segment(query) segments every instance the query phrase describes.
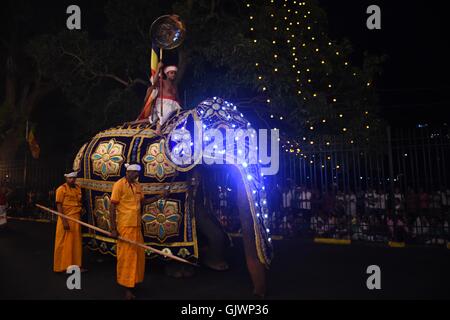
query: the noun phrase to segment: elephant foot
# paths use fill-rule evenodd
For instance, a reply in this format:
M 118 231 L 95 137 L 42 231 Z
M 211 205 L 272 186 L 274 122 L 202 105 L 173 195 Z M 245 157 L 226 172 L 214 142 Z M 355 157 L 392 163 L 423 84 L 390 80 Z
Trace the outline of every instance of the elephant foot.
M 195 275 L 195 271 L 193 267 L 191 266 L 183 266 L 182 271 L 183 277 L 190 278 L 188 277 L 193 277 Z
M 165 274 L 170 277 L 176 278 L 178 279 L 183 277 L 183 275 L 181 271 L 182 270 L 181 266 L 170 263 L 165 267 Z
M 216 262 L 212 261 L 204 260 L 203 263 L 205 266 L 215 271 L 219 271 L 220 272 L 229 270 L 229 266 L 227 262 L 225 261 L 220 261 Z
M 255 289 L 253 293 L 254 297 L 258 299 L 264 299 L 265 297 L 265 290 L 261 291 Z
M 174 264 L 168 264 L 165 269 L 165 273 L 167 276 L 179 279 L 182 278 L 186 278 L 194 276 L 195 271 L 193 267 L 189 266 L 180 265 Z

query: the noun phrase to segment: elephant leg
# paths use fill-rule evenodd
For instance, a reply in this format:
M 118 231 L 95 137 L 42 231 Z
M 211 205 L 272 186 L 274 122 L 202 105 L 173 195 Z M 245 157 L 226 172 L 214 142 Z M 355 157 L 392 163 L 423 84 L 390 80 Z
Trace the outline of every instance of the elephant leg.
M 195 201 L 195 213 L 197 221 L 198 231 L 206 238 L 207 246 L 207 250 L 203 253 L 202 262 L 210 268 L 217 271 L 224 271 L 230 269 L 225 259 L 225 252 L 227 237 L 219 224 L 205 206 L 202 192 L 198 192 Z
M 264 265 L 259 260 L 257 253 L 255 236 L 254 225 L 246 192 L 245 187 L 242 183 L 237 183 L 237 202 L 241 224 L 242 233 L 247 265 L 249 272 L 251 276 L 254 288 L 254 294 L 260 297 L 264 297 L 266 292 L 266 270 Z

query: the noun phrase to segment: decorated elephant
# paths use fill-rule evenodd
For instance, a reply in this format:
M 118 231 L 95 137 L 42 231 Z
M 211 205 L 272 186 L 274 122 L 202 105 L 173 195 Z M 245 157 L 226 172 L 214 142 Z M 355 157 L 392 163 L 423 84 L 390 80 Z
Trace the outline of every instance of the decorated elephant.
M 239 130 L 247 132 L 251 126 L 236 107 L 220 98 L 212 98 L 204 101 L 195 108 L 179 112 L 163 125 L 160 136 L 150 128 L 150 124 L 125 124 L 100 132 L 81 147 L 74 161 L 73 169 L 79 172 L 77 181 L 83 189 L 87 212 L 86 219 L 89 223 L 106 230 L 110 231 L 109 209 L 111 192 L 113 183 L 125 175 L 125 163 L 140 163 L 143 169 L 138 179 L 147 198 L 162 193 L 168 189 L 171 195 L 143 207 L 142 222 L 144 241 L 148 245 L 188 260 L 192 262 L 203 261 L 212 268 L 222 270 L 226 268 L 223 258 L 223 247 L 227 237 L 214 218 L 205 198 L 211 189 L 208 185 L 211 170 L 215 170 L 218 164 L 210 165 L 211 157 L 206 157 L 207 151 L 213 150 L 214 155 L 221 155 L 225 153 L 220 147 L 210 144 L 211 140 L 204 132 L 211 129 L 224 133 L 228 130 Z M 235 175 L 237 202 L 247 264 L 254 286 L 254 294 L 264 295 L 266 287 L 265 271 L 269 266 L 273 256 L 270 236 L 266 225 L 267 213 L 265 190 L 258 163 L 251 164 L 244 161 L 240 163 L 224 164 Z M 88 247 L 101 253 L 115 255 L 115 240 L 90 231 L 82 235 Z M 199 248 L 197 234 L 203 233 L 209 245 L 208 256 L 202 257 Z M 233 152 L 249 154 L 250 145 L 247 139 L 240 150 L 238 146 L 233 146 Z M 149 258 L 154 255 L 150 252 L 146 252 Z

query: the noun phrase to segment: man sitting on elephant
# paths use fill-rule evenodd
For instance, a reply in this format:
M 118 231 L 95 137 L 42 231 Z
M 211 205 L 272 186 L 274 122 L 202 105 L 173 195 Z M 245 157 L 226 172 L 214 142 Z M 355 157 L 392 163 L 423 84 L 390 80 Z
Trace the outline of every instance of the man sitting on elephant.
M 181 108 L 178 97 L 178 93 L 176 83 L 176 78 L 178 69 L 175 65 L 170 65 L 164 68 L 164 73 L 167 77 L 162 79 L 161 86 L 158 90 L 155 89 L 160 85 L 160 74 L 163 64 L 159 62 L 153 83 L 147 90 L 144 107 L 136 122 L 147 122 L 147 118 L 150 123 L 157 121 L 156 133 L 160 134 L 162 125 L 176 112 L 180 112 Z M 155 101 L 155 92 L 158 91 Z

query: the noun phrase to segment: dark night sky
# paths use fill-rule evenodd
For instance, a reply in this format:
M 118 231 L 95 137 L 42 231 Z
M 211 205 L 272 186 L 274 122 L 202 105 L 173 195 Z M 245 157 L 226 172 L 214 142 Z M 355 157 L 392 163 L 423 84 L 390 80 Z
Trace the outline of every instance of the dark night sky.
M 355 49 L 355 60 L 359 58 L 366 49 L 371 53 L 387 54 L 389 58 L 385 64 L 383 74 L 375 84 L 380 94 L 384 117 L 395 123 L 400 121 L 409 123 L 428 122 L 442 123 L 448 120 L 448 96 L 446 92 L 450 89 L 449 32 L 448 20 L 443 2 L 433 1 L 426 2 L 398 0 L 394 1 L 340 0 L 320 0 L 328 15 L 331 35 L 336 38 L 346 38 L 350 39 Z M 367 18 L 366 9 L 370 4 L 376 4 L 380 6 L 382 13 L 382 30 L 371 31 L 364 26 Z
M 364 51 L 379 54 L 386 54 L 390 57 L 383 67 L 384 73 L 374 84 L 381 95 L 382 116 L 395 123 L 402 122 L 414 123 L 432 121 L 444 122 L 447 105 L 447 91 L 450 87 L 449 73 L 450 69 L 448 44 L 449 40 L 447 34 L 449 29 L 445 21 L 446 13 L 441 1 L 425 2 L 401 0 L 390 1 L 346 0 L 318 0 L 328 14 L 330 35 L 335 39 L 349 38 L 355 49 L 353 61 L 358 63 Z M 39 25 L 35 25 L 36 32 L 48 31 L 56 32 L 65 27 L 65 8 L 70 4 L 78 4 L 82 7 L 83 24 L 91 33 L 95 33 L 98 26 L 104 24 L 103 5 L 106 0 L 86 1 L 63 1 L 39 1 L 35 13 L 47 21 L 44 25 L 48 28 L 48 19 L 52 22 L 49 30 L 41 30 Z M 371 31 L 366 28 L 366 8 L 371 4 L 380 5 L 382 12 L 382 30 Z

